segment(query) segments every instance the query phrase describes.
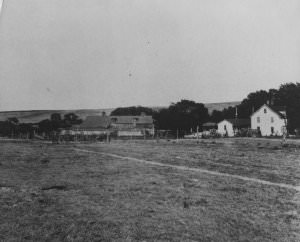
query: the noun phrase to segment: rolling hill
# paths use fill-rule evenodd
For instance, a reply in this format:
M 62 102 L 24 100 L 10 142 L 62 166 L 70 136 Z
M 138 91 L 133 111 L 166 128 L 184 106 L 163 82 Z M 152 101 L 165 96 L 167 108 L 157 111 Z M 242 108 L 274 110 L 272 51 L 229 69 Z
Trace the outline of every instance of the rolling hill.
M 238 101 L 234 101 L 236 102 L 231 102 L 215 103 L 209 103 L 205 104 L 206 108 L 208 108 L 208 112 L 211 114 L 213 110 L 221 111 L 225 108 L 227 108 L 231 106 L 234 107 L 240 104 L 242 102 Z
M 110 108 L 112 109 L 89 109 L 67 110 L 39 110 L 17 111 L 6 111 L 0 112 L 0 121 L 3 121 L 8 119 L 9 118 L 16 117 L 22 123 L 37 123 L 45 119 L 49 119 L 51 114 L 54 113 L 60 113 L 62 117 L 64 114 L 71 113 L 71 112 L 76 114 L 77 115 L 82 119 L 84 119 L 88 116 L 95 115 L 102 115 L 102 112 L 104 112 L 108 115 L 111 115 L 110 114 L 114 109 Z M 222 110 L 230 106 L 235 106 L 239 104 L 241 102 L 226 102 L 222 103 L 208 103 L 204 105 L 208 108 L 209 113 L 210 113 L 214 110 Z M 155 110 L 158 110 L 166 107 L 151 107 Z
M 49 119 L 51 114 L 54 113 L 60 113 L 62 117 L 65 114 L 70 113 L 74 113 L 80 117 L 81 119 L 85 119 L 87 116 L 96 115 L 102 115 L 102 112 L 106 112 L 107 115 L 109 115 L 113 109 L 80 109 L 78 110 L 39 110 L 17 111 L 10 111 L 0 112 L 0 121 L 3 121 L 8 119 L 6 118 L 16 117 L 22 123 L 37 123 L 43 120 L 48 119 Z

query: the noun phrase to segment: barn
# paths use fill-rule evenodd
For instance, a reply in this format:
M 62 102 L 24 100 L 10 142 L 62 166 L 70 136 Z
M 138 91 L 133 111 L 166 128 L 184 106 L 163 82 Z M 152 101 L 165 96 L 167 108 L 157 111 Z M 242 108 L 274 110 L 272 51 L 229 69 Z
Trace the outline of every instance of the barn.
M 78 130 L 82 132 L 87 135 L 98 135 L 105 134 L 107 133 L 110 126 L 110 120 L 108 116 L 88 116 L 83 122 L 77 129 Z
M 152 116 L 148 116 L 143 114 L 139 116 L 109 116 L 110 120 L 110 125 L 111 129 L 116 130 L 119 137 L 120 136 L 139 136 L 150 135 L 154 135 L 154 124 Z
M 152 116 L 141 115 L 139 116 L 106 116 L 103 112 L 102 116 L 98 115 L 94 116 L 89 116 L 84 120 L 82 124 L 73 126 L 73 127 L 67 130 L 62 130 L 60 135 L 76 135 L 95 136 L 99 136 L 109 134 L 115 135 L 119 137 L 124 137 L 128 136 L 133 137 L 154 135 L 154 124 Z
M 82 141 L 89 140 L 102 140 L 108 137 L 110 133 L 109 126 L 110 128 L 110 120 L 108 117 L 104 116 L 88 116 L 83 122 L 82 124 L 78 125 L 74 125 L 70 128 L 61 130 L 59 135 L 61 140 L 78 140 Z
M 286 108 L 281 106 L 270 106 L 266 104 L 262 106 L 255 112 L 251 115 L 251 129 L 254 129 L 260 131 L 261 135 L 264 136 L 282 136 L 286 129 L 287 123 L 286 112 Z
M 218 133 L 219 133 L 224 136 L 233 137 L 240 129 L 245 128 L 250 128 L 250 119 L 226 119 L 218 123 Z

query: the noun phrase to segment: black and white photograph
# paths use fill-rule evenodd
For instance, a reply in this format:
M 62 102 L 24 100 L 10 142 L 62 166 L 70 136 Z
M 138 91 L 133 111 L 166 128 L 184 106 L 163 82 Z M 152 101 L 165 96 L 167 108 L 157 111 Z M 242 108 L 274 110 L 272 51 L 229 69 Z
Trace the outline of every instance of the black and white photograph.
M 196 241 L 205 242 L 300 242 L 300 0 L 0 0 L 0 241 L 67 242 L 111 241 L 124 242 Z

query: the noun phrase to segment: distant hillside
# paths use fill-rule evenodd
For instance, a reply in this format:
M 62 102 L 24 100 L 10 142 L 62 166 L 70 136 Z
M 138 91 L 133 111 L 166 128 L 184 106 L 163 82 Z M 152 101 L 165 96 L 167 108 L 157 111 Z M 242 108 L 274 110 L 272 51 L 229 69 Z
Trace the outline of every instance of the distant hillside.
M 0 112 L 0 121 L 3 121 L 9 119 L 7 118 L 16 117 L 22 123 L 37 123 L 45 119 L 49 119 L 51 114 L 54 113 L 60 113 L 63 118 L 63 114 L 70 113 L 74 113 L 80 117 L 81 119 L 85 119 L 87 116 L 96 115 L 101 115 L 103 111 L 104 113 L 105 111 L 107 115 L 111 115 L 109 114 L 115 109 L 81 109 L 77 110 L 40 110 L 18 111 L 10 111 Z M 208 108 L 209 113 L 210 113 L 214 110 L 224 110 L 222 109 L 227 108 L 230 106 L 235 106 L 241 103 L 239 102 L 227 102 L 223 103 L 208 103 L 204 105 Z M 166 107 L 152 107 L 153 109 L 158 111 L 159 110 Z
M 214 110 L 221 111 L 226 108 L 231 107 L 229 106 L 235 107 L 235 106 L 240 104 L 242 102 L 238 101 L 232 101 L 234 102 L 230 102 L 214 103 L 206 103 L 205 106 L 208 110 L 208 111 L 210 115 L 213 111 Z M 159 107 L 150 107 L 154 110 L 159 111 L 161 109 L 166 108 L 168 107 L 164 107 L 163 106 Z
M 12 111 L 0 112 L 0 121 L 3 121 L 8 119 L 6 118 L 16 117 L 22 123 L 35 123 L 40 122 L 40 121 L 45 119 L 49 119 L 51 114 L 54 113 L 60 113 L 63 118 L 63 114 L 71 113 L 71 112 L 76 114 L 77 115 L 82 119 L 84 119 L 88 116 L 93 115 L 102 115 L 102 112 L 106 112 L 107 116 L 111 113 L 113 109 L 81 109 L 79 110 L 42 110 L 16 111 Z
M 217 103 L 209 103 L 205 104 L 206 108 L 208 108 L 208 112 L 211 114 L 213 110 L 221 111 L 225 108 L 227 108 L 231 106 L 234 107 L 240 104 L 242 102 L 236 101 L 235 102 L 231 102 Z

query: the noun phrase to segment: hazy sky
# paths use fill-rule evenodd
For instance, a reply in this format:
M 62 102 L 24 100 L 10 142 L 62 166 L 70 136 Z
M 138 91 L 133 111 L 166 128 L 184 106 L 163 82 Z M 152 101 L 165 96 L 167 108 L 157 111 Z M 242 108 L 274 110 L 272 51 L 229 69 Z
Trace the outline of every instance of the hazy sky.
M 91 108 L 98 108 L 137 105 L 159 106 L 166 105 L 184 98 L 202 102 L 217 102 L 241 100 L 250 92 L 259 89 L 278 88 L 281 83 L 300 80 L 300 0 L 6 0 L 0 18 L 0 110 Z

